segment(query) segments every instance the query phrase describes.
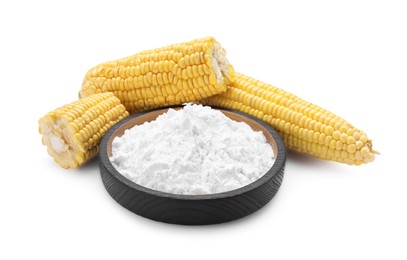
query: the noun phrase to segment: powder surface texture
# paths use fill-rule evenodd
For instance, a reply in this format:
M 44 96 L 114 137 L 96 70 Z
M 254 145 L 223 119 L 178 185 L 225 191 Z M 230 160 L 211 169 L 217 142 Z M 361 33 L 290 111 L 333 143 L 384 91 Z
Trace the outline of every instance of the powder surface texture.
M 272 148 L 261 131 L 255 133 L 247 123 L 233 121 L 221 112 L 207 106 L 187 104 L 184 108 L 178 111 L 171 109 L 166 113 L 159 116 L 156 120 L 139 125 L 127 130 L 121 137 L 116 137 L 112 143 L 112 155 L 110 159 L 113 165 L 123 176 L 140 185 L 153 189 L 169 193 L 195 195 L 219 193 L 236 189 L 253 182 L 265 174 L 270 168 L 274 162 L 274 154 Z

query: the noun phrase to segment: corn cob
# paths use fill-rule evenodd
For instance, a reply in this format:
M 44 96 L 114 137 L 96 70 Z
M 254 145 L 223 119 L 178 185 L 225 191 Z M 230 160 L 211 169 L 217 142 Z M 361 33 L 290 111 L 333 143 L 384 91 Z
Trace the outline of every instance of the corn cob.
M 120 100 L 111 93 L 104 93 L 100 94 L 96 94 L 61 107 L 48 113 L 39 120 L 39 131 L 42 135 L 42 143 L 47 146 L 48 152 L 61 167 L 66 168 L 76 168 L 96 155 L 99 150 L 98 144 L 105 133 L 109 129 L 116 123 L 129 115 L 125 108 L 120 102 Z
M 180 104 L 205 98 L 226 91 L 226 83 L 230 83 L 235 75 L 233 68 L 229 63 L 226 57 L 226 52 L 214 38 L 209 38 L 197 39 L 189 42 L 171 45 L 167 47 L 160 48 L 141 52 L 132 56 L 98 65 L 88 71 L 84 79 L 80 93 L 80 97 L 86 97 L 95 93 L 110 92 L 117 96 L 128 111 L 132 113 L 151 108 L 169 105 Z
M 288 148 L 293 150 L 312 155 L 319 158 L 341 162 L 353 165 L 358 165 L 370 162 L 374 160 L 376 152 L 372 150 L 372 142 L 367 137 L 365 133 L 355 128 L 343 119 L 324 109 L 315 105 L 305 101 L 298 97 L 283 90 L 251 78 L 237 72 L 235 82 L 229 84 L 227 91 L 218 95 L 199 101 L 204 104 L 223 107 L 238 110 L 254 116 L 268 123 L 279 132 Z

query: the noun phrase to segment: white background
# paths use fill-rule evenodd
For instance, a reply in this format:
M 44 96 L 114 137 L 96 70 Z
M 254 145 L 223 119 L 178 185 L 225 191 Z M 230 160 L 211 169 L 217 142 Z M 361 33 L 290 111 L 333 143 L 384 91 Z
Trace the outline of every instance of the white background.
M 405 125 L 407 73 L 407 9 L 402 1 L 247 1 L 145 1 L 126 2 L 48 1 L 1 1 L 0 6 L 1 135 L 0 240 L 0 259 L 128 259 L 140 257 L 174 259 L 359 259 L 407 259 L 407 212 L 406 129 Z M 99 63 L 133 54 L 139 51 L 210 35 L 214 36 L 227 50 L 229 59 L 238 71 L 285 89 L 338 114 L 367 133 L 381 154 L 373 164 L 356 167 L 327 162 L 292 153 L 288 154 L 285 179 L 279 193 L 265 208 L 246 218 L 223 225 L 192 227 L 163 224 L 139 217 L 118 205 L 108 194 L 102 184 L 96 159 L 77 170 L 63 170 L 54 163 L 41 144 L 37 121 L 48 111 L 75 100 L 84 75 L 88 69 Z

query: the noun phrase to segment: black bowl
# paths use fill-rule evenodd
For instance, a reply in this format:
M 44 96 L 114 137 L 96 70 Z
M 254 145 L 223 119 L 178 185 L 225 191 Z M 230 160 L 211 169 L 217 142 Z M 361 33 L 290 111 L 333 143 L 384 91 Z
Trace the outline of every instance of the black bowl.
M 204 195 L 186 195 L 174 194 L 153 190 L 137 184 L 127 179 L 114 168 L 109 159 L 111 155 L 111 144 L 115 136 L 122 136 L 125 130 L 148 121 L 154 120 L 160 115 L 168 111 L 168 107 L 139 113 L 122 120 L 111 128 L 102 139 L 100 146 L 100 168 L 103 184 L 108 192 L 120 205 L 133 212 L 144 217 L 161 222 L 188 225 L 201 225 L 221 223 L 238 219 L 248 215 L 260 209 L 272 199 L 277 192 L 282 182 L 286 157 L 286 150 L 280 135 L 271 127 L 262 121 L 241 112 L 214 107 L 235 121 L 244 121 L 256 131 L 262 131 L 274 150 L 275 158 L 274 164 L 266 174 L 251 184 L 231 191 L 221 193 Z M 183 106 L 171 107 L 177 110 Z

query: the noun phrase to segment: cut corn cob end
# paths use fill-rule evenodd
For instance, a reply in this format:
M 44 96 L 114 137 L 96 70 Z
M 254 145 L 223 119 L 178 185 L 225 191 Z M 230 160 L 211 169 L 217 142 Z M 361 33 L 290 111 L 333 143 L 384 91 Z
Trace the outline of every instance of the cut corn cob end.
M 217 84 L 219 84 L 224 87 L 225 92 L 227 88 L 227 86 L 225 85 L 232 83 L 234 79 L 234 69 L 233 67 L 229 62 L 226 56 L 226 51 L 225 49 L 221 47 L 221 45 L 212 38 L 209 39 L 214 42 L 213 48 L 210 51 L 211 55 L 209 57 L 212 61 L 212 67 L 215 72 L 216 76 Z
M 98 65 L 88 71 L 84 79 L 79 96 L 86 97 L 96 93 L 111 92 L 115 94 L 130 113 L 136 112 L 156 107 L 186 103 L 205 98 L 226 91 L 227 85 L 234 80 L 234 69 L 226 57 L 226 51 L 212 36 L 207 38 L 197 39 L 189 42 L 176 44 L 161 48 L 141 52 L 132 56 Z
M 42 136 L 42 142 L 47 148 L 49 155 L 53 157 L 55 162 L 64 168 L 76 168 L 95 156 L 99 150 L 99 142 L 107 130 L 116 123 L 129 115 L 119 100 L 111 93 L 95 94 L 87 98 L 76 101 L 48 113 L 39 120 L 39 131 Z
M 374 161 L 377 151 L 373 150 L 372 143 L 364 132 L 359 130 L 338 116 L 324 109 L 306 101 L 292 94 L 268 84 L 259 81 L 239 73 L 236 73 L 236 78 L 234 82 L 230 84 L 227 91 L 218 95 L 199 101 L 201 103 L 207 105 L 218 106 L 241 111 L 256 117 L 268 123 L 280 133 L 287 148 L 323 159 L 346 163 L 352 165 L 359 165 Z

